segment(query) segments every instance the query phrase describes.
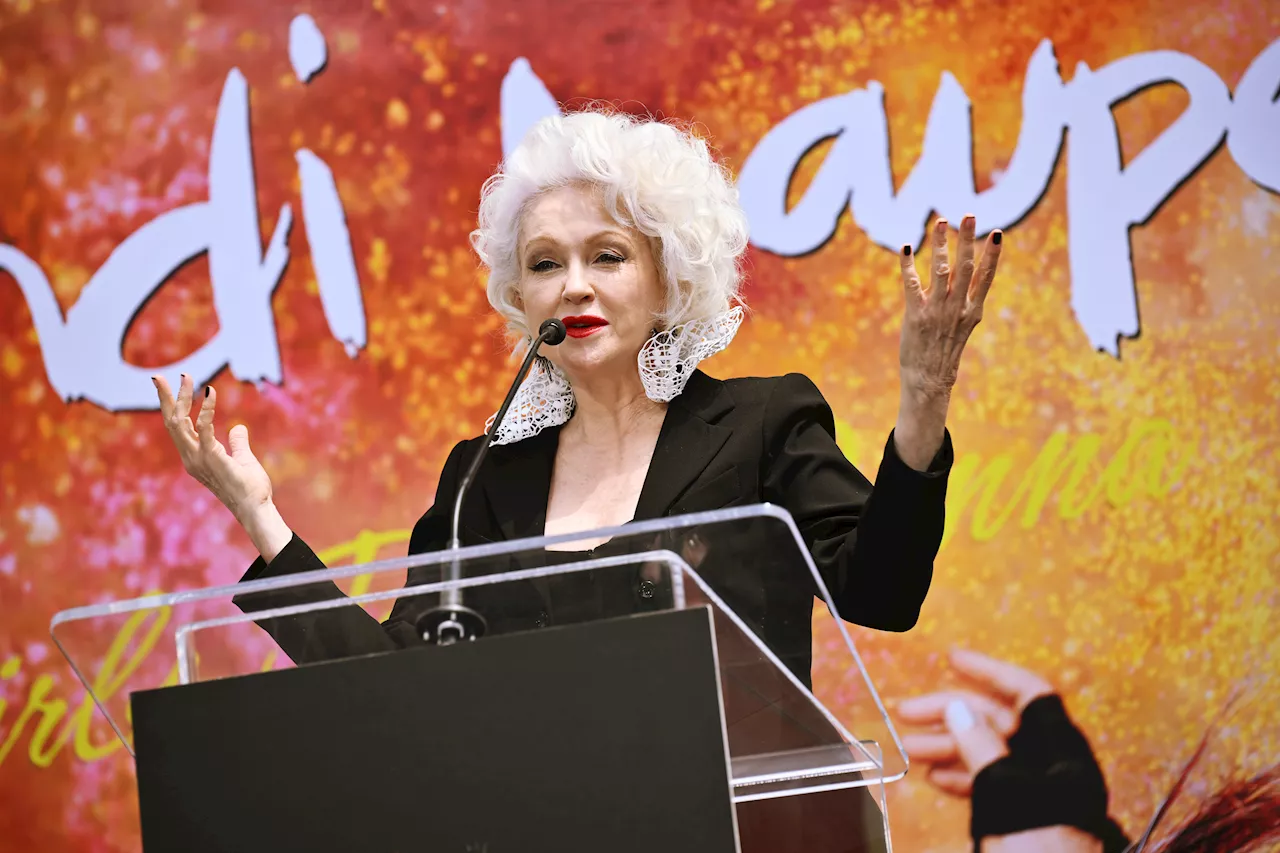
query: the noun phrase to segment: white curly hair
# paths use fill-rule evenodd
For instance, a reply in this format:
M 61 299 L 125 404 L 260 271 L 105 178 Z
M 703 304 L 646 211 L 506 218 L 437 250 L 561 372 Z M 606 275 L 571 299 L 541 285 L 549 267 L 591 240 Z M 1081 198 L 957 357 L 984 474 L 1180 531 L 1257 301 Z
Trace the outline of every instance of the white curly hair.
M 657 266 L 666 283 L 665 309 L 653 320 L 662 331 L 725 311 L 741 301 L 741 262 L 748 240 L 748 223 L 733 182 L 702 139 L 669 123 L 598 109 L 548 117 L 536 124 L 482 188 L 477 230 L 471 233 L 471 243 L 488 271 L 487 295 L 491 306 L 505 318 L 511 342 L 517 349 L 532 338 L 517 296 L 521 270 L 517 252 L 521 218 L 533 200 L 548 191 L 570 185 L 587 185 L 599 191 L 606 210 L 619 224 L 637 229 L 653 241 Z

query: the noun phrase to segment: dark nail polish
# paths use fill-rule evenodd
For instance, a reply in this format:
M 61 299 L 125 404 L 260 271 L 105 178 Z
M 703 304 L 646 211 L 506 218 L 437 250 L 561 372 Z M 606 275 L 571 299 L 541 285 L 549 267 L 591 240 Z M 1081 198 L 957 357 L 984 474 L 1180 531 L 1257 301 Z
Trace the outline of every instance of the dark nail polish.
M 910 257 L 912 252 L 910 245 L 904 245 L 902 250 L 902 254 L 907 257 Z
M 210 390 L 210 386 L 206 385 L 205 390 L 204 396 L 207 398 L 209 396 Z
M 992 237 L 992 241 L 994 245 L 1000 245 L 1002 240 L 1002 232 L 996 230 Z

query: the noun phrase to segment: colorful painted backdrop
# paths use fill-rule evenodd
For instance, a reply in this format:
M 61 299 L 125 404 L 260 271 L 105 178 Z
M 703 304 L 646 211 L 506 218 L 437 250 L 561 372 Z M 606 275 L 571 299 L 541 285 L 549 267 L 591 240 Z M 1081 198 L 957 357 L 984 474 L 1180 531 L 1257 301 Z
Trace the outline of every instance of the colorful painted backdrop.
M 247 422 L 290 524 L 338 561 L 400 554 L 452 443 L 477 433 L 499 399 L 510 371 L 468 242 L 481 184 L 521 129 L 548 109 L 594 99 L 696 123 L 736 173 L 752 220 L 747 322 L 732 348 L 706 365 L 715 376 L 808 372 L 832 402 L 850 458 L 871 473 L 896 410 L 897 246 L 919 241 L 933 212 L 1006 229 L 1007 248 L 985 320 L 969 346 L 950 421 L 958 456 L 951 482 L 947 538 L 920 625 L 906 635 L 856 633 L 874 679 L 890 703 L 952 683 L 944 653 L 960 645 L 1033 669 L 1056 684 L 1099 753 L 1120 822 L 1138 831 L 1199 737 L 1233 691 L 1264 691 L 1280 665 L 1274 614 L 1280 568 L 1279 297 L 1280 5 L 1249 0 L 1027 2 L 766 0 L 756 2 L 509 0 L 272 3 L 4 0 L 0 15 L 0 851 L 125 851 L 139 847 L 129 759 L 95 725 L 78 683 L 48 641 L 51 614 L 69 606 L 239 578 L 252 550 L 228 514 L 182 471 L 155 410 L 147 374 L 185 370 L 218 385 L 222 423 Z M 893 787 L 889 805 L 899 850 L 966 851 L 968 806 L 914 773 Z M 1255 770 L 1280 754 L 1275 706 L 1253 700 L 1215 738 L 1213 771 Z M 817 678 L 841 677 L 820 653 Z

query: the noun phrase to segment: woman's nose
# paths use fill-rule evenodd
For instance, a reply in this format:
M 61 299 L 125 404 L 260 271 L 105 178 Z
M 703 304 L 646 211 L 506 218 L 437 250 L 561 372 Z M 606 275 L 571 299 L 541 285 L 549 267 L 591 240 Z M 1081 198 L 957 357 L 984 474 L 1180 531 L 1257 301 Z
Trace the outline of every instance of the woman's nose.
M 593 289 L 589 280 L 586 268 L 579 264 L 572 264 L 566 270 L 563 293 L 564 297 L 569 301 L 580 302 L 593 296 Z

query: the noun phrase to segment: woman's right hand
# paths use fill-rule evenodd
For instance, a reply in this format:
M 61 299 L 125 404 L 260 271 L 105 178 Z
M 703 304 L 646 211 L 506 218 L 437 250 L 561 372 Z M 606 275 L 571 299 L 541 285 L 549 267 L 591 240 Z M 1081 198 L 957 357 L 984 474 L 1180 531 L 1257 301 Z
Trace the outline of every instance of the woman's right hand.
M 269 476 L 250 448 L 247 428 L 241 424 L 232 428 L 229 435 L 230 452 L 215 437 L 213 420 L 217 394 L 212 386 L 205 386 L 205 397 L 194 425 L 190 416 L 193 397 L 193 380 L 183 373 L 176 400 L 165 378 L 159 376 L 153 377 L 167 431 L 177 448 L 186 471 L 214 494 L 244 528 L 265 559 L 270 561 L 293 536 L 272 503 L 272 486 Z

